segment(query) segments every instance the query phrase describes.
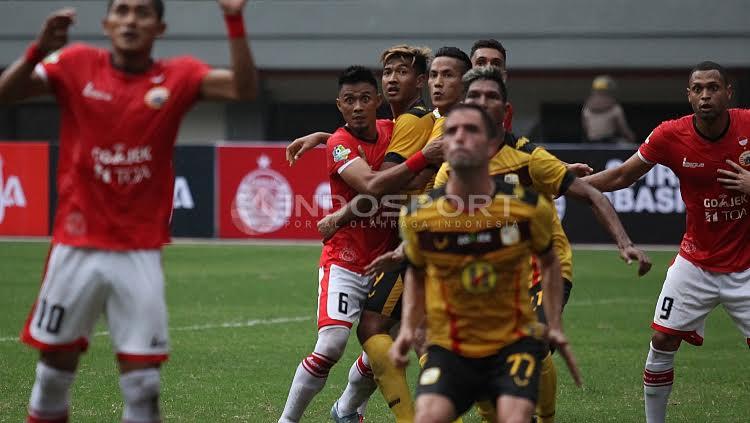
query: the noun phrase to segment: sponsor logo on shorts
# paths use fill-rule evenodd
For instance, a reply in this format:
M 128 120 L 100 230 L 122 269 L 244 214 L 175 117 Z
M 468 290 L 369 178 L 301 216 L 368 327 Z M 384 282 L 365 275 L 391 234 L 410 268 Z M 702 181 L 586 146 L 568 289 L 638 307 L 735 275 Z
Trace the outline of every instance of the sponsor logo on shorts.
M 150 343 L 150 347 L 153 348 L 163 348 L 167 346 L 167 341 L 156 336 L 153 336 Z
M 421 375 L 419 381 L 419 385 L 431 385 L 437 382 L 441 376 L 441 372 L 440 368 L 433 367 L 424 370 Z

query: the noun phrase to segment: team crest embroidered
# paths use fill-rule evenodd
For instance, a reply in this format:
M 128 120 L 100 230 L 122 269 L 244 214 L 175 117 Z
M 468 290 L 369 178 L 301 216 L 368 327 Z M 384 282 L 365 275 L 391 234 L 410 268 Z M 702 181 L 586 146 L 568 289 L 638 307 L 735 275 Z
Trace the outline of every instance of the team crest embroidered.
M 350 152 L 351 154 L 351 150 L 342 145 L 338 145 L 334 148 L 333 153 L 333 157 L 334 163 L 336 163 L 347 160 L 349 157 Z
M 750 151 L 744 151 L 740 154 L 739 159 L 739 164 L 742 166 L 746 167 L 750 167 Z
M 156 86 L 158 87 L 151 88 L 146 94 L 144 98 L 146 105 L 153 109 L 157 110 L 162 108 L 164 104 L 168 101 L 170 93 L 166 87 L 160 86 Z

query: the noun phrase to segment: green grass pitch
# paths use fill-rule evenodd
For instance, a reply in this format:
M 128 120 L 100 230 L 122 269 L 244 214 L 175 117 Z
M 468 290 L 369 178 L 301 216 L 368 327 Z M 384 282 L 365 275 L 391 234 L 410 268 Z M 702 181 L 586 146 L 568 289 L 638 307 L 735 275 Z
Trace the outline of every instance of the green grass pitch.
M 275 422 L 281 412 L 295 367 L 314 345 L 318 247 L 271 247 L 227 245 L 179 245 L 165 248 L 164 261 L 166 272 L 172 348 L 171 359 L 163 369 L 163 411 L 166 422 Z M 558 422 L 643 422 L 641 374 L 648 346 L 653 309 L 667 265 L 675 253 L 650 253 L 655 265 L 649 276 L 640 279 L 611 251 L 575 251 L 575 285 L 565 313 L 565 326 L 584 375 L 584 389 L 575 389 L 561 361 L 557 361 L 559 377 Z M 746 341 L 723 311 L 716 310 L 708 320 L 705 346 L 698 348 L 683 344 L 676 361 L 676 384 L 670 401 L 669 418 L 670 422 L 747 422 L 750 405 L 749 362 Z M 37 292 L 48 245 L 41 243 L 0 243 L 0 422 L 21 422 L 34 376 L 35 353 L 15 340 Z M 88 353 L 83 358 L 73 391 L 71 422 L 118 422 L 121 408 L 115 361 L 102 323 Z M 323 392 L 316 398 L 306 412 L 306 422 L 327 422 L 330 406 L 345 386 L 348 369 L 360 350 L 355 337 L 351 338 L 344 359 L 334 369 Z M 381 397 L 377 393 L 370 402 L 367 420 L 375 423 L 392 421 Z M 479 421 L 472 413 L 464 419 L 465 423 Z M 410 367 L 410 383 L 416 376 L 415 364 Z

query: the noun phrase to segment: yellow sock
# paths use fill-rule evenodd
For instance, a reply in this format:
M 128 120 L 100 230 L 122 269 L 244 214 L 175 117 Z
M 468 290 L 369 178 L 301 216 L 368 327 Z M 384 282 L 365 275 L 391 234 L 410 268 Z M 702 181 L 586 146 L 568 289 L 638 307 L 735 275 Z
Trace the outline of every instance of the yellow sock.
M 396 368 L 388 357 L 388 352 L 393 343 L 391 336 L 386 334 L 380 334 L 370 337 L 363 345 L 363 349 L 367 353 L 376 383 L 395 417 L 397 423 L 411 423 L 414 419 L 414 404 L 406 380 L 405 369 Z
M 420 368 L 424 368 L 425 365 L 427 361 L 428 357 L 427 353 L 423 354 L 419 357 L 419 364 Z M 458 419 L 453 422 L 454 423 L 463 423 L 462 419 L 460 416 Z
M 540 378 L 540 384 L 539 395 L 536 407 L 536 413 L 539 423 L 553 423 L 555 419 L 557 384 L 557 374 L 552 355 L 548 353 L 548 355 L 543 359 Z

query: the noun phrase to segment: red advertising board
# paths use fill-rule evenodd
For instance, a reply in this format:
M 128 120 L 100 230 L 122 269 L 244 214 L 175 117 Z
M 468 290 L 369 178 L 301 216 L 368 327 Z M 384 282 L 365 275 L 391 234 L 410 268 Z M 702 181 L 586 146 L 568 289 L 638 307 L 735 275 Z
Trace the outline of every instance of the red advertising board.
M 217 149 L 218 189 L 218 236 L 224 238 L 293 239 L 320 239 L 316 226 L 317 221 L 330 211 L 330 188 L 325 167 L 325 149 L 320 148 L 309 151 L 290 168 L 285 157 L 285 145 L 266 143 L 250 144 L 246 143 L 238 144 L 220 144 Z
M 25 236 L 41 236 L 48 235 L 49 209 L 49 151 L 47 143 L 0 142 L 0 235 Z

